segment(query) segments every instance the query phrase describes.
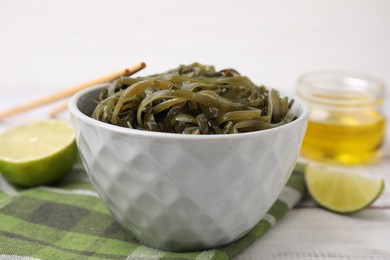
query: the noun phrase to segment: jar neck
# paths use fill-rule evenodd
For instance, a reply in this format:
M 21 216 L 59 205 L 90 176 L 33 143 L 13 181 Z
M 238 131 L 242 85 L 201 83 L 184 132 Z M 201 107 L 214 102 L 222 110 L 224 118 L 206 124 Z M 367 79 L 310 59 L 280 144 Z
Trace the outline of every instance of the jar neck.
M 331 107 L 339 109 L 366 109 L 369 107 L 378 108 L 384 103 L 384 84 L 380 81 L 372 77 L 355 73 L 347 72 L 341 72 L 327 71 L 325 72 L 310 73 L 302 76 L 298 81 L 298 95 L 307 101 L 311 105 Z

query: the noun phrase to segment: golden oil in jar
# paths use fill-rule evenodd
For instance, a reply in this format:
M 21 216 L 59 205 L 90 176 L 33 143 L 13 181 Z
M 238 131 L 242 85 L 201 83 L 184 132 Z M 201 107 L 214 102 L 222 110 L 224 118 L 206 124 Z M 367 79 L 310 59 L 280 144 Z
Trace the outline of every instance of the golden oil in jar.
M 298 80 L 298 95 L 308 102 L 311 109 L 307 131 L 301 149 L 301 154 L 310 159 L 330 163 L 349 165 L 356 165 L 371 162 L 378 158 L 384 141 L 385 135 L 386 120 L 382 112 L 382 108 L 384 93 L 384 84 L 380 81 L 372 77 L 350 72 L 324 71 L 306 74 Z

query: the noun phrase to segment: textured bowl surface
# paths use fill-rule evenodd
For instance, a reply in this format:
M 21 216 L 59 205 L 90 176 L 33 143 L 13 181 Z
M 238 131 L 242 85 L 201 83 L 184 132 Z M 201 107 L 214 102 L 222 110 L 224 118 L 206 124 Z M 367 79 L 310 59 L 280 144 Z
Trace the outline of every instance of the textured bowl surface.
M 69 103 L 69 108 L 82 161 L 93 184 L 101 198 L 120 224 L 142 242 L 150 246 L 165 250 L 177 251 L 198 250 L 220 246 L 236 240 L 246 234 L 265 214 L 277 198 L 294 168 L 307 125 L 308 107 L 296 96 L 293 109 L 300 116 L 295 121 L 277 128 L 249 133 L 222 135 L 185 135 L 153 132 L 123 128 L 94 120 L 90 116 L 95 106 L 101 86 L 96 86 L 75 94 Z

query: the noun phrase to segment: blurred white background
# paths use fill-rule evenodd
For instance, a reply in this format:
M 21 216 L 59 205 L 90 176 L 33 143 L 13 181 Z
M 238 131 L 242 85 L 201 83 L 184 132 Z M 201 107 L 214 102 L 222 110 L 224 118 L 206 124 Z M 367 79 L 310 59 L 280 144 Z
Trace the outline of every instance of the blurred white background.
M 170 0 L 160 1 L 144 0 L 140 1 L 122 0 L 113 1 L 103 0 L 32 1 L 24 0 L 0 0 L 0 79 L 1 95 L 18 95 L 24 90 L 35 96 L 72 86 L 145 60 L 148 66 L 140 75 L 161 72 L 179 65 L 196 61 L 214 65 L 219 69 L 232 66 L 257 82 L 281 89 L 294 90 L 297 77 L 307 71 L 322 69 L 342 69 L 362 71 L 380 78 L 390 85 L 390 0 L 289 0 L 256 1 L 208 0 L 188 1 Z

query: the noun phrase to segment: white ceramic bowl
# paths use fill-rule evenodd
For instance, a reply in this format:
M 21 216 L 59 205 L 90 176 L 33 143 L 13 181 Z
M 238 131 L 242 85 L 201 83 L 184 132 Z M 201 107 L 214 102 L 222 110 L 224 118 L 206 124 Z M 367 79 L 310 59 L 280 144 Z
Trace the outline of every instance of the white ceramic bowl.
M 306 129 L 309 109 L 305 103 L 294 96 L 295 101 L 292 109 L 299 115 L 298 119 L 288 124 L 272 129 L 247 133 L 223 135 L 187 135 L 134 130 L 112 125 L 98 121 L 90 117 L 102 85 L 81 91 L 73 96 L 68 104 L 82 161 L 93 184 L 101 198 L 120 224 L 124 227 L 143 243 L 159 249 L 175 251 L 198 250 L 220 246 L 236 240 L 244 235 L 261 219 L 276 200 L 294 168 Z

